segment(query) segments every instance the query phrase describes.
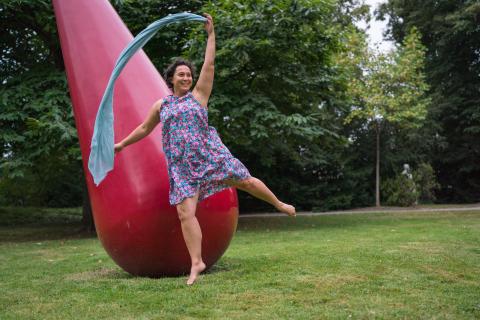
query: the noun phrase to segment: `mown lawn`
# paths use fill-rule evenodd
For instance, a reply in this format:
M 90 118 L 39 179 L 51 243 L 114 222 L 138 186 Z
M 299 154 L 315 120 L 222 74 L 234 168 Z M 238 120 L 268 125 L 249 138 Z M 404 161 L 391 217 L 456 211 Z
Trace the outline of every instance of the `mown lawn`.
M 80 231 L 79 210 L 31 210 L 0 208 L 0 319 L 280 319 L 465 319 L 480 318 L 480 212 L 381 213 L 288 218 L 284 217 L 260 218 L 246 217 L 240 219 L 237 233 L 224 257 L 192 287 L 185 286 L 185 277 L 153 279 L 132 277 L 114 264 L 95 237 Z M 35 219 L 29 218 L 31 214 L 37 214 Z

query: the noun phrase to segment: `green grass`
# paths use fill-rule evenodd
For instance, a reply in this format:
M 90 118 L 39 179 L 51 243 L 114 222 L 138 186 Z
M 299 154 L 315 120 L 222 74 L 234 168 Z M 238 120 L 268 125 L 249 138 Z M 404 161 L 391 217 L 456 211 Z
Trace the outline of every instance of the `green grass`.
M 30 221 L 20 219 L 21 213 L 14 216 L 18 225 L 4 222 L 0 229 L 0 319 L 192 319 L 197 318 L 220 319 L 420 319 L 465 319 L 480 318 L 480 212 L 383 213 L 286 218 L 241 218 L 237 232 L 228 250 L 221 260 L 192 287 L 185 287 L 186 277 L 153 279 L 132 277 L 114 264 L 94 236 L 80 232 L 78 209 L 69 219 L 62 219 L 68 211 L 58 214 L 59 220 L 55 220 L 55 211 L 51 212 L 51 222 L 32 225 Z M 7 220 L 6 216 L 1 211 L 0 219 Z

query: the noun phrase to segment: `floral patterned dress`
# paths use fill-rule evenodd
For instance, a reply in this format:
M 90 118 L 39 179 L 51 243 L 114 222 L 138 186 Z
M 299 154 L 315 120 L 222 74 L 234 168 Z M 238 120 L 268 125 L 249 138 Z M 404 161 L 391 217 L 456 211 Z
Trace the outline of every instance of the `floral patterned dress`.
M 199 190 L 199 201 L 230 186 L 222 182 L 226 179 L 242 180 L 251 176 L 248 170 L 239 160 L 234 157 L 222 142 L 215 128 L 208 125 L 208 112 L 194 97 L 190 91 L 185 96 L 179 97 L 170 95 L 163 99 L 160 111 L 160 120 L 162 124 L 163 148 L 167 162 L 170 188 L 169 195 L 169 201 L 171 205 L 176 205 L 184 199 L 195 195 Z

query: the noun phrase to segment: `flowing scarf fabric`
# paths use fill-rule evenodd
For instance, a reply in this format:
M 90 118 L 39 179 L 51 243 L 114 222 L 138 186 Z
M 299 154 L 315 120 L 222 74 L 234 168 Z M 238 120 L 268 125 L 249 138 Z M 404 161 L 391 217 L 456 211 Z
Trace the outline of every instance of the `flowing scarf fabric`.
M 204 22 L 208 19 L 198 15 L 189 13 L 178 13 L 163 18 L 152 23 L 135 37 L 121 53 L 116 62 L 100 104 L 97 114 L 94 127 L 94 131 L 91 143 L 91 150 L 89 158 L 88 167 L 94 179 L 94 183 L 98 186 L 105 177 L 109 171 L 113 170 L 114 156 L 114 141 L 113 118 L 113 91 L 115 82 L 123 69 L 133 55 L 147 43 L 160 28 L 173 23 L 187 21 L 195 21 Z

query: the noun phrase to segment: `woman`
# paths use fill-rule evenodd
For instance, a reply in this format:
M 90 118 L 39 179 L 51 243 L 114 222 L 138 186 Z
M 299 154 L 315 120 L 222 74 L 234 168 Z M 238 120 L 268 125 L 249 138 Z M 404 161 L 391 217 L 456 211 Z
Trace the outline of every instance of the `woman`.
M 173 94 L 155 103 L 144 122 L 123 140 L 115 145 L 115 152 L 119 152 L 127 146 L 147 136 L 159 122 L 162 122 L 163 147 L 167 161 L 170 189 L 169 200 L 171 205 L 176 205 L 184 238 L 191 258 L 191 271 L 186 284 L 192 285 L 205 267 L 201 254 L 202 233 L 195 213 L 197 202 L 221 190 L 231 186 L 247 192 L 258 198 L 271 204 L 279 210 L 291 216 L 296 216 L 295 208 L 278 200 L 262 181 L 251 176 L 248 170 L 238 159 L 234 158 L 223 144 L 214 128 L 208 126 L 207 105 L 212 89 L 214 76 L 215 36 L 212 17 L 206 13 L 205 29 L 208 34 L 204 63 L 197 83 L 192 92 L 193 70 L 189 62 L 179 59 L 166 69 L 165 78 Z

